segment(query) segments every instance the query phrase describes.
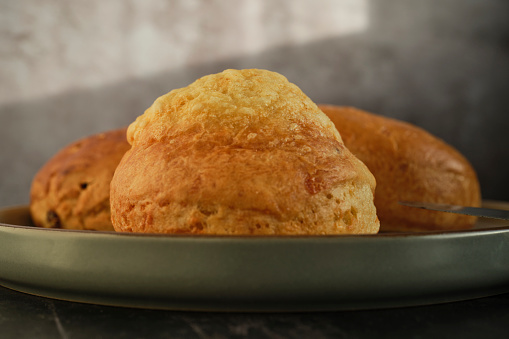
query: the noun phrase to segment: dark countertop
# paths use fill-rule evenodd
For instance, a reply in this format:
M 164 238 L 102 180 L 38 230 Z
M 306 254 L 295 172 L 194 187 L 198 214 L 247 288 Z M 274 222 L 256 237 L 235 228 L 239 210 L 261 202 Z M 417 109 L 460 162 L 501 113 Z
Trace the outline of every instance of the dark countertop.
M 0 287 L 0 338 L 208 338 L 389 338 L 509 338 L 509 294 L 505 294 L 473 300 L 437 305 L 379 310 L 303 313 L 215 313 L 185 312 L 124 308 L 75 303 L 33 296 Z

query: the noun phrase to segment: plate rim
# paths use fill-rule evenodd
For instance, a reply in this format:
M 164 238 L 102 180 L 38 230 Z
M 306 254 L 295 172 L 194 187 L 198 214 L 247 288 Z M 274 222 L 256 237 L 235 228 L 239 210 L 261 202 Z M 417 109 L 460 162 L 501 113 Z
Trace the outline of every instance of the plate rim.
M 496 233 L 509 231 L 509 221 L 506 221 L 507 225 L 502 225 L 486 226 L 479 228 L 444 230 L 414 231 L 391 231 L 373 234 L 337 234 L 315 235 L 225 235 L 203 234 L 177 234 L 155 233 L 129 232 L 104 231 L 55 228 L 48 228 L 33 226 L 8 224 L 0 221 L 0 227 L 6 227 L 16 229 L 23 229 L 33 231 L 54 232 L 63 233 L 100 235 L 138 237 L 148 237 L 180 239 L 264 239 L 320 239 L 343 238 L 376 238 L 399 237 L 426 237 L 426 236 L 471 235 L 477 233 Z M 0 212 L 11 210 L 17 210 L 20 212 L 25 212 L 29 211 L 29 205 L 12 205 L 14 206 L 0 207 Z M 507 204 L 509 207 L 509 202 L 490 200 L 485 200 L 486 205 L 497 204 Z M 504 224 L 502 220 L 493 219 L 495 223 Z

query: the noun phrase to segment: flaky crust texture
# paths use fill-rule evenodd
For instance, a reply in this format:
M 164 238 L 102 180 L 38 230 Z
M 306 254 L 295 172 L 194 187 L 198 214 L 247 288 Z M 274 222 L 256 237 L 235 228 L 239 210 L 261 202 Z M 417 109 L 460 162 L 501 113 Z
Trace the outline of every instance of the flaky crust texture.
M 366 164 L 375 177 L 377 182 L 375 197 L 375 204 L 380 221 L 382 231 L 422 231 L 462 229 L 472 227 L 477 218 L 455 214 L 423 210 L 399 205 L 398 201 L 417 201 L 475 206 L 480 206 L 481 202 L 480 188 L 476 173 L 467 159 L 454 148 L 422 129 L 408 123 L 362 111 L 351 107 L 341 107 L 329 105 L 319 105 L 320 109 L 332 120 L 340 133 L 348 149 Z
M 126 139 L 126 128 L 98 134 L 78 140 L 62 149 L 41 168 L 32 181 L 30 196 L 30 211 L 34 224 L 41 227 L 91 230 L 114 231 L 111 221 L 109 199 L 109 186 L 116 167 L 125 153 L 131 147 Z
M 377 233 L 379 225 L 373 202 L 374 178 L 364 165 L 345 148 L 334 125 L 301 90 L 277 73 L 260 70 L 229 70 L 204 77 L 185 88 L 175 90 L 157 99 L 152 106 L 128 128 L 128 139 L 133 147 L 123 158 L 116 171 L 111 184 L 112 223 L 117 231 L 140 232 L 242 235 Z

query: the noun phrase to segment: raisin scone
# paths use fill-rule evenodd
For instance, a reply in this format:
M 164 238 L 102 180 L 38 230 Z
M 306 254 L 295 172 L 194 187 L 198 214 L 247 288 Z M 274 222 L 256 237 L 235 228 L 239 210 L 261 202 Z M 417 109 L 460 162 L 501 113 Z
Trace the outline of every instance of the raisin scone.
M 375 196 L 375 203 L 382 231 L 425 231 L 448 230 L 471 228 L 477 222 L 475 217 L 457 214 L 423 210 L 400 205 L 398 201 L 419 201 L 460 205 L 477 207 L 481 205 L 480 185 L 475 170 L 466 158 L 455 148 L 424 130 L 409 123 L 381 116 L 354 108 L 329 105 L 318 105 L 335 124 L 349 150 L 366 164 L 377 180 L 377 188 Z
M 111 221 L 109 199 L 109 186 L 115 170 L 122 157 L 130 147 L 126 139 L 126 128 L 88 136 L 65 147 L 56 154 L 38 171 L 32 182 L 30 194 L 30 211 L 33 222 L 37 226 L 49 228 L 114 231 Z

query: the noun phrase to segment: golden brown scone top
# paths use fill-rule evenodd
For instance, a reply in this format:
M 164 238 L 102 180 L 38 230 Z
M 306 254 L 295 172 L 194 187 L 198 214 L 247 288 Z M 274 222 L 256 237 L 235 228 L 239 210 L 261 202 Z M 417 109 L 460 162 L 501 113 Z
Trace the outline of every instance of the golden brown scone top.
M 241 138 L 256 139 L 256 135 L 249 132 L 264 133 L 264 137 L 272 136 L 275 140 L 281 136 L 294 134 L 300 125 L 313 123 L 317 130 L 339 141 L 341 138 L 334 125 L 300 89 L 278 73 L 255 69 L 227 70 L 223 72 L 202 77 L 187 87 L 173 90 L 157 99 L 149 109 L 129 126 L 127 137 L 130 144 L 134 146 L 140 144 L 172 139 L 187 131 L 191 125 L 198 125 L 210 134 L 218 132 Z
M 319 105 L 320 109 L 333 121 L 350 151 L 366 164 L 377 180 L 377 186 L 375 196 L 375 204 L 381 224 L 381 230 L 414 231 L 448 230 L 470 228 L 476 221 L 476 217 L 417 209 L 400 205 L 398 201 L 417 201 L 452 204 L 468 206 L 480 206 L 481 202 L 480 186 L 475 170 L 466 158 L 455 148 L 424 130 L 409 123 L 363 111 L 355 108 L 329 105 Z
M 377 233 L 379 225 L 373 202 L 374 178 L 365 166 L 345 148 L 333 124 L 299 88 L 277 73 L 254 69 L 250 70 L 229 70 L 201 78 L 185 88 L 174 90 L 160 97 L 128 129 L 128 140 L 134 146 L 126 154 L 117 168 L 111 186 L 112 221 L 117 231 L 173 233 L 220 234 L 309 234 Z
M 109 199 L 109 186 L 115 170 L 122 157 L 130 147 L 126 139 L 126 128 L 96 134 L 80 139 L 63 148 L 56 154 L 38 171 L 32 182 L 30 194 L 30 211 L 34 224 L 40 227 L 74 229 L 114 231 L 111 221 Z

